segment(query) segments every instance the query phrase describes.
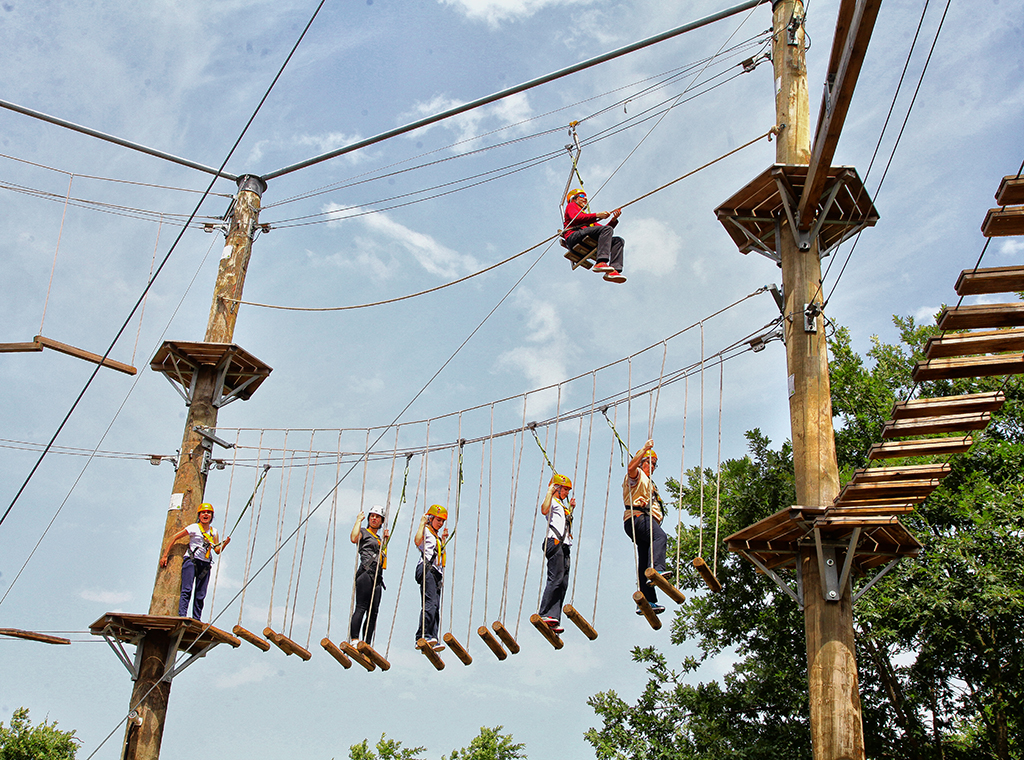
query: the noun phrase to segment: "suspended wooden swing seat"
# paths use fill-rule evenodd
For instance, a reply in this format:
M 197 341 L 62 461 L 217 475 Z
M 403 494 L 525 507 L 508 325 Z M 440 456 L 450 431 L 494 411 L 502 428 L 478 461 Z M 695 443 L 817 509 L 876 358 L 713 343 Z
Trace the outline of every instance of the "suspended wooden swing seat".
M 321 641 L 321 647 L 327 651 L 333 658 L 347 670 L 351 668 L 352 662 L 347 655 L 338 648 L 330 639 L 325 637 Z
M 779 263 L 777 232 L 781 223 L 788 222 L 790 228 L 796 230 L 795 215 L 807 178 L 808 166 L 775 164 L 719 206 L 714 211 L 741 253 L 757 252 Z M 841 166 L 829 168 L 825 186 L 810 229 L 797 233 L 800 250 L 809 250 L 812 242 L 817 240 L 819 256 L 825 256 L 833 248 L 865 228 L 877 223 L 879 216 L 855 169 Z
M 661 573 L 650 567 L 645 570 L 645 576 L 649 582 L 653 584 L 675 602 L 679 604 L 685 603 L 685 596 Z
M 539 614 L 534 613 L 529 617 L 530 622 L 555 649 L 559 650 L 563 648 L 564 644 L 562 640 L 549 624 L 545 622 Z
M 96 364 L 113 369 L 133 376 L 138 372 L 134 366 L 117 361 L 40 335 L 36 335 L 31 343 L 0 343 L 0 353 L 15 352 L 39 352 L 47 348 Z
M 580 630 L 589 640 L 596 640 L 598 633 L 594 627 L 570 604 L 565 604 L 562 610 L 567 616 Z
M 426 639 L 420 638 L 416 643 L 416 648 L 420 650 L 427 658 L 437 671 L 444 670 L 445 664 L 436 650 L 430 644 Z
M 445 643 L 462 663 L 467 666 L 473 663 L 473 658 L 465 648 L 458 641 L 452 633 L 445 633 L 442 638 Z
M 31 631 L 11 628 L 0 628 L 0 635 L 57 645 L 68 645 L 72 642 L 67 638 L 54 636 Z
M 239 625 L 235 625 L 232 630 L 233 635 L 252 644 L 265 652 L 270 650 L 270 643 L 265 639 Z
M 114 613 L 108 613 L 89 626 L 90 633 L 104 638 L 131 675 L 133 680 L 137 679 L 140 671 L 143 648 L 141 644 L 148 635 L 160 635 L 168 637 L 170 644 L 163 680 L 168 681 L 198 659 L 205 656 L 212 648 L 220 644 L 228 644 L 235 649 L 241 646 L 241 640 L 222 630 L 194 619 L 185 617 Z M 124 644 L 136 645 L 135 657 L 130 657 L 124 648 Z M 188 657 L 175 667 L 175 660 L 178 652 L 186 653 Z
M 572 263 L 573 270 L 581 266 L 588 270 L 592 268 L 596 260 L 597 241 L 596 238 L 588 236 L 583 238 L 570 249 L 568 241 L 560 236 L 559 239 L 561 246 L 566 249 L 564 257 Z
M 188 405 L 190 406 L 202 368 L 213 368 L 216 373 L 215 379 L 217 392 L 214 397 L 213 405 L 218 409 L 237 399 L 248 400 L 272 371 L 270 367 L 235 344 L 171 341 L 165 341 L 150 363 L 150 368 L 163 374 Z

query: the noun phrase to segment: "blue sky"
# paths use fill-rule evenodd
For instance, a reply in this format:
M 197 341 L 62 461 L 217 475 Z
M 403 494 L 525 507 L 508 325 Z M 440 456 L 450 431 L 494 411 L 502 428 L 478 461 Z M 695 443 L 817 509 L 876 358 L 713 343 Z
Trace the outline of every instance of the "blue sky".
M 422 391 L 401 418 L 400 447 L 433 444 L 431 456 L 412 459 L 409 503 L 400 515 L 381 615 L 394 667 L 385 674 L 340 669 L 316 643 L 345 629 L 353 556 L 345 536 L 360 506 L 398 497 L 403 459 L 391 471 L 394 431 L 375 449 L 386 454 L 345 478 L 334 495 L 335 467 L 271 469 L 253 564 L 272 555 L 274 519 L 294 529 L 299 512 L 322 504 L 281 558 L 275 585 L 263 574 L 250 585 L 240 615 L 250 629 L 287 619 L 297 640 L 312 640 L 313 660 L 222 647 L 175 679 L 163 749 L 168 758 L 189 750 L 201 714 L 206 751 L 220 755 L 346 757 L 349 745 L 384 732 L 435 757 L 467 744 L 482 726 L 504 725 L 534 758 L 593 756 L 581 733 L 597 722 L 585 698 L 605 689 L 634 700 L 646 675 L 629 661 L 629 647 L 657 643 L 675 662 L 692 653 L 631 614 L 631 554 L 614 502 L 622 468 L 601 414 L 546 428 L 548 451 L 586 493 L 577 558 L 576 606 L 592 611 L 596 587 L 598 641 L 567 630 L 565 649 L 555 653 L 525 621 L 537 599 L 540 565 L 532 523 L 545 464 L 531 436 L 467 444 L 450 619 L 457 636 L 496 616 L 505 589 L 507 626 L 518 625 L 522 652 L 499 664 L 477 640 L 468 669 L 451 658 L 441 674 L 411 649 L 417 586 L 400 569 L 415 510 L 435 501 L 452 503 L 453 446 L 612 398 L 694 364 L 707 357 L 759 330 L 778 314 L 769 294 L 746 297 L 781 277 L 771 260 L 737 253 L 713 209 L 774 162 L 774 145 L 763 141 L 627 208 L 618 227 L 626 242 L 625 286 L 569 269 L 558 248 L 539 249 L 465 283 L 401 303 L 349 311 L 303 312 L 242 305 L 234 340 L 275 369 L 252 399 L 222 409 L 219 429 L 238 446 L 207 487 L 222 530 L 252 491 L 256 458 L 274 449 L 359 451 L 369 427 L 386 426 Z M 442 123 L 274 180 L 268 188 L 246 283 L 245 300 L 302 308 L 377 302 L 441 285 L 536 245 L 556 231 L 569 164 L 565 154 L 509 174 L 498 170 L 564 149 L 572 119 L 586 142 L 580 165 L 594 208 L 621 206 L 766 132 L 774 122 L 770 63 L 742 75 L 739 62 L 759 51 L 771 14 L 765 6 Z M 137 378 L 102 370 L 43 463 L 0 529 L 0 627 L 67 632 L 71 647 L 0 640 L 0 721 L 20 705 L 78 731 L 84 756 L 117 757 L 131 681 L 106 644 L 81 632 L 107 611 L 145 612 L 148 606 L 173 474 L 169 463 L 151 467 L 147 455 L 173 456 L 186 414 L 178 394 L 146 365 L 164 339 L 202 340 L 222 237 L 188 229 L 111 356 L 140 368 Z M 700 18 L 729 4 L 710 0 L 683 3 L 489 0 L 409 3 L 369 0 L 326 5 L 226 167 L 230 172 L 263 174 Z M 825 260 L 829 318 L 850 328 L 862 352 L 874 334 L 892 340 L 892 313 L 929 317 L 950 300 L 958 271 L 974 265 L 985 243 L 979 228 L 1000 179 L 1020 167 L 1024 98 L 1022 22 L 1016 3 L 953 3 L 883 186 L 878 187 L 945 4 L 930 3 L 904 85 L 867 182 L 882 220 L 862 236 L 843 274 L 849 243 Z M 2 99 L 207 165 L 222 162 L 316 6 L 310 2 L 71 3 L 0 4 Z M 201 173 L 0 109 L 0 177 L 3 207 L 1 342 L 29 342 L 36 333 L 102 354 L 210 180 Z M 0 355 L 0 506 L 5 510 L 92 372 L 92 365 L 46 351 Z M 660 390 L 615 407 L 616 426 L 634 449 L 653 424 L 663 477 L 718 457 L 719 374 L 700 372 Z M 884 3 L 834 163 L 868 170 L 925 2 Z M 722 378 L 722 456 L 743 455 L 743 431 L 758 426 L 777 443 L 788 437 L 784 353 L 776 342 L 727 361 Z M 814 0 L 808 8 L 810 109 L 815 115 L 838 3 Z M 247 542 L 237 541 L 224 554 L 212 609 L 227 630 L 238 620 Z M 702 83 L 723 83 L 657 118 L 617 131 L 629 118 Z M 198 213 L 204 218 L 223 215 L 235 185 L 221 179 Z M 1021 243 L 995 240 L 982 265 L 1019 263 Z M 324 552 L 333 510 L 341 534 L 333 563 Z M 716 677 L 731 665 L 724 654 L 701 674 Z M 302 579 L 292 597 L 286 581 L 295 566 Z M 466 177 L 499 175 L 469 188 Z M 705 67 L 701 60 L 743 43 Z

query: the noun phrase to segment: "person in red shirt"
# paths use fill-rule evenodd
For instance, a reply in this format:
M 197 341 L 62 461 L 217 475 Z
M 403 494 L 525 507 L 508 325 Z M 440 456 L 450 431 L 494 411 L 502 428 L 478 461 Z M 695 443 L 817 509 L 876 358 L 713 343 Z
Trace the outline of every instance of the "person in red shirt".
M 564 218 L 564 226 L 563 237 L 569 250 L 586 237 L 595 238 L 597 243 L 596 262 L 593 268 L 596 272 L 603 273 L 605 281 L 623 283 L 627 279 L 622 273 L 624 245 L 624 239 L 613 235 L 613 229 L 617 224 L 622 209 L 592 213 L 587 210 L 587 198 L 583 189 L 575 189 L 568 192 Z M 610 219 L 604 226 L 597 222 Z

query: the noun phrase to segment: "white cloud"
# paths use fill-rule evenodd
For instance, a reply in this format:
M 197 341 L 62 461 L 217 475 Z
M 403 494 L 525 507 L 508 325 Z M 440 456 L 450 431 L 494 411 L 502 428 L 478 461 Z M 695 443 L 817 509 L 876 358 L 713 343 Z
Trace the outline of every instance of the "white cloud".
M 130 601 L 134 598 L 132 592 L 123 592 L 105 591 L 94 589 L 87 589 L 80 592 L 79 597 L 86 601 L 101 603 L 107 605 L 121 605 Z
M 256 662 L 227 675 L 221 676 L 215 680 L 215 687 L 223 689 L 230 689 L 249 684 L 259 683 L 276 674 L 278 669 L 265 662 Z
M 565 4 L 565 0 L 440 0 L 441 4 L 451 6 L 471 20 L 483 21 L 494 28 L 504 21 L 526 18 L 546 7 L 554 5 Z
M 410 134 L 417 138 L 434 128 L 442 128 L 454 133 L 452 151 L 458 153 L 464 153 L 480 146 L 472 144 L 479 136 L 499 130 L 504 130 L 524 122 L 532 116 L 533 111 L 526 93 L 519 93 L 502 99 L 488 106 L 477 108 L 417 130 Z M 436 95 L 429 100 L 417 103 L 412 110 L 399 116 L 399 121 L 410 121 L 432 115 L 462 105 L 463 101 L 455 100 L 443 95 Z M 518 134 L 524 131 L 525 125 L 517 129 L 511 129 L 509 134 Z
M 683 244 L 683 239 L 667 224 L 656 219 L 644 218 L 629 221 L 625 253 L 625 267 L 632 271 L 641 272 L 650 272 L 657 275 L 667 274 L 675 270 Z
M 1024 240 L 1012 238 L 1003 241 L 998 250 L 999 254 L 1005 256 L 1019 256 L 1024 250 Z

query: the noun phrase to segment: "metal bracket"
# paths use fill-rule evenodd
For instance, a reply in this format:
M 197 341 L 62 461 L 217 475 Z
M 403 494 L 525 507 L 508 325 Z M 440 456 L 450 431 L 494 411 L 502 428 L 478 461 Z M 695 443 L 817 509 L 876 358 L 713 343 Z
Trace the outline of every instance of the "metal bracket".
M 862 527 L 858 526 L 853 529 L 843 565 L 843 567 L 839 582 L 839 587 L 841 592 L 845 592 L 846 586 L 849 581 L 853 563 L 862 530 Z
M 901 558 L 902 557 L 896 557 L 884 566 L 882 570 L 877 573 L 873 578 L 852 597 L 852 603 L 855 604 L 864 593 L 868 591 L 871 587 L 892 569 L 894 568 Z
M 787 27 L 787 45 L 792 46 L 796 46 L 798 43 L 796 36 L 798 31 L 804 20 L 804 17 L 794 12 Z
M 119 639 L 117 639 L 112 630 L 109 625 L 100 633 L 114 652 L 118 659 L 127 669 L 133 682 L 138 679 L 142 653 L 142 648 L 140 644 L 141 637 L 134 642 L 136 646 L 136 652 L 134 658 L 130 657 Z
M 752 563 L 773 581 L 778 587 L 795 601 L 800 609 L 803 609 L 802 579 L 798 568 L 797 575 L 799 594 L 792 589 L 780 576 L 757 559 L 753 554 L 740 550 L 738 553 Z
M 821 313 L 821 304 L 817 303 L 808 303 L 804 305 L 804 332 L 810 334 L 817 334 L 817 326 L 816 319 Z
M 175 667 L 174 664 L 179 646 L 186 629 L 183 625 L 172 642 L 172 646 L 169 647 L 167 658 L 165 662 L 164 674 L 161 680 L 170 683 L 172 679 L 199 658 L 204 657 L 209 650 L 218 643 L 214 641 L 208 644 L 197 652 L 192 653 L 180 664 Z
M 839 602 L 842 595 L 837 573 L 835 547 L 822 545 L 820 530 L 816 527 L 813 531 L 822 586 L 822 593 L 825 600 L 831 602 Z

